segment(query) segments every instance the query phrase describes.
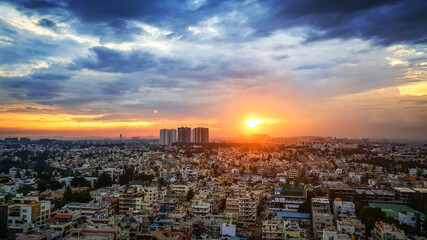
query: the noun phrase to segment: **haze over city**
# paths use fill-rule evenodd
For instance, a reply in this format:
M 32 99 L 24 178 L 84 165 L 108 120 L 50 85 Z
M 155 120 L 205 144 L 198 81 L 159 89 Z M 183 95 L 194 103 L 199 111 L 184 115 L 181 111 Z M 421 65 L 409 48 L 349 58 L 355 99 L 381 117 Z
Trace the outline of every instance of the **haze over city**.
M 263 133 L 275 137 L 306 136 L 329 136 L 359 138 L 391 138 L 422 139 L 427 137 L 427 118 L 426 1 L 254 1 L 169 0 L 165 1 L 0 1 L 0 137 L 86 137 L 151 136 L 158 137 L 161 128 L 196 127 L 209 127 L 211 139 Z

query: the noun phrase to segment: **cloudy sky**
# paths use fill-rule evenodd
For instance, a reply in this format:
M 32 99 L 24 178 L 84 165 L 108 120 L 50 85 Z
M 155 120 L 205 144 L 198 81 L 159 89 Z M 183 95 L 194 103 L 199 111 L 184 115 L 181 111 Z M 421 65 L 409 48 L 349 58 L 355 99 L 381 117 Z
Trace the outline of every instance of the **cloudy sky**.
M 201 126 L 211 127 L 211 137 L 230 137 L 255 133 L 266 133 L 272 136 L 298 136 L 309 135 L 350 137 L 427 138 L 427 0 L 380 1 L 302 0 L 297 1 L 271 0 L 258 1 L 180 0 L 151 1 L 129 0 L 71 0 L 67 1 L 19 0 L 15 1 L 0 1 L 0 137 L 15 136 L 64 136 L 71 137 L 94 136 L 158 136 L 159 128 L 174 128 L 184 125 L 192 127 Z M 252 131 L 243 124 L 249 118 L 263 119 L 265 123 Z

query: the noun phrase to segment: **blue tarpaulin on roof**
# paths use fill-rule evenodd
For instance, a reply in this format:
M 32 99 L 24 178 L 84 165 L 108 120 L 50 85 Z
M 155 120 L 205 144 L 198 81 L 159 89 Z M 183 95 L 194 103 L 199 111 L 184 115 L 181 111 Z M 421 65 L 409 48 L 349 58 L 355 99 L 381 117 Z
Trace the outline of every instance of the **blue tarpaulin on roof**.
M 273 213 L 272 211 L 271 215 L 275 215 L 279 217 L 286 218 L 304 219 L 311 219 L 311 214 L 306 213 L 290 212 L 281 212 Z

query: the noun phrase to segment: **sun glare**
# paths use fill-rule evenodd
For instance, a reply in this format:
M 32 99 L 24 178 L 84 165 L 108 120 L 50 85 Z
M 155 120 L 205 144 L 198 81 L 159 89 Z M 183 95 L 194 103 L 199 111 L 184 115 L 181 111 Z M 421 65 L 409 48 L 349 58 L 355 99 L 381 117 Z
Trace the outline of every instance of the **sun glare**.
M 258 126 L 260 124 L 264 123 L 264 121 L 260 119 L 250 119 L 246 121 L 246 125 L 250 128 L 254 128 Z

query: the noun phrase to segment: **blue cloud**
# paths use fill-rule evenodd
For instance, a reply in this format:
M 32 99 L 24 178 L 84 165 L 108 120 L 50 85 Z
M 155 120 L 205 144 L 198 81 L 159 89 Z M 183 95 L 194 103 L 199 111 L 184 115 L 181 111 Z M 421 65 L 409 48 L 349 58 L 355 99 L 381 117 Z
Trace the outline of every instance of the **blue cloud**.
M 44 35 L 37 35 L 30 31 L 23 29 L 19 29 L 8 23 L 1 20 L 0 19 L 0 64 L 10 64 L 25 63 L 25 64 L 37 62 L 40 60 L 44 60 L 51 56 L 59 57 L 70 53 L 70 48 L 75 53 L 75 47 L 83 45 L 71 39 L 53 39 Z M 1 44 L 3 42 L 5 45 Z
M 274 27 L 281 28 L 288 26 L 309 26 L 313 28 L 312 32 L 308 37 L 308 41 L 313 41 L 334 38 L 338 38 L 347 39 L 356 37 L 366 39 L 373 39 L 376 43 L 386 45 L 399 42 L 416 43 L 425 43 L 427 39 L 426 33 L 424 27 L 427 23 L 427 18 L 425 13 L 427 10 L 427 2 L 422 0 L 400 1 L 379 0 L 371 1 L 352 1 L 348 2 L 336 0 L 329 0 L 325 1 L 315 0 L 305 0 L 301 1 L 291 1 L 281 4 L 281 1 L 275 1 L 278 7 L 277 13 L 274 20 Z
M 25 40 L 21 42 L 13 42 L 13 45 L 8 46 L 0 47 L 0 64 L 23 63 L 28 63 L 32 59 L 45 57 L 50 55 L 52 50 L 58 47 L 58 45 L 48 43 L 39 39 L 33 39 L 29 40 Z
M 56 27 L 56 23 L 55 22 L 50 20 L 46 18 L 43 18 L 38 21 L 38 25 L 41 26 L 48 28 L 54 28 Z
M 105 41 L 117 41 L 131 39 L 132 34 L 136 34 L 140 30 L 127 25 L 126 20 L 132 20 L 144 22 L 169 29 L 182 35 L 188 35 L 188 27 L 213 16 L 226 14 L 228 12 L 236 11 L 247 16 L 249 20 L 249 24 L 255 31 L 253 36 L 263 36 L 278 29 L 291 28 L 297 26 L 310 26 L 313 31 L 308 37 L 308 41 L 313 41 L 334 38 L 341 38 L 346 39 L 356 37 L 375 40 L 379 44 L 387 45 L 395 42 L 425 43 L 427 38 L 424 27 L 427 23 L 427 2 L 423 0 L 392 0 L 354 1 L 346 2 L 338 0 L 306 0 L 298 1 L 286 0 L 255 1 L 251 2 L 237 0 L 233 1 L 208 1 L 197 6 L 186 1 L 177 0 L 157 1 L 143 1 L 125 0 L 121 1 L 109 0 L 102 0 L 88 1 L 84 0 L 64 1 L 39 1 L 21 0 L 14 3 L 22 7 L 43 13 L 48 12 L 59 15 L 64 15 L 61 10 L 65 10 L 72 16 L 79 18 L 83 24 L 87 22 L 86 28 L 96 30 L 100 24 L 106 28 L 109 33 L 104 37 Z M 234 23 L 224 23 L 231 29 L 235 28 Z M 229 37 L 235 38 L 234 30 Z M 104 35 L 99 31 L 94 31 L 95 34 Z M 120 34 L 124 34 L 124 38 L 120 40 Z M 237 36 L 240 40 L 243 36 Z M 112 38 L 111 33 L 116 39 Z
M 116 19 L 118 20 L 107 21 L 109 22 L 99 24 L 99 26 L 93 29 L 93 33 L 98 36 L 100 36 L 100 42 L 128 42 L 134 40 L 136 36 L 144 33 L 144 30 L 139 27 L 135 26 L 127 21 L 126 20 Z
M 0 34 L 4 36 L 12 37 L 16 37 L 17 33 L 13 28 L 11 25 L 4 21 L 0 19 Z
M 42 9 L 49 9 L 54 8 L 61 7 L 60 1 L 48 0 L 19 0 L 15 2 L 26 8 L 33 9 L 41 10 Z
M 15 98 L 21 100 L 28 100 L 51 99 L 60 96 L 60 92 L 63 87 L 61 83 L 57 81 L 67 79 L 67 77 L 61 76 L 46 75 L 44 79 L 41 75 L 22 77 L 6 77 L 0 78 L 0 86 L 9 90 L 9 97 Z
M 71 78 L 71 76 L 69 75 L 60 74 L 48 73 L 38 73 L 31 75 L 32 80 L 33 79 L 42 80 L 57 80 L 55 81 L 62 80 L 67 80 Z
M 94 47 L 90 49 L 93 55 L 86 58 L 80 58 L 74 61 L 74 62 L 70 67 L 71 70 L 84 69 L 90 69 L 105 72 L 117 72 L 126 73 L 142 71 L 148 68 L 155 66 L 154 57 L 153 55 L 147 52 L 140 51 L 126 52 L 119 51 L 103 47 Z

